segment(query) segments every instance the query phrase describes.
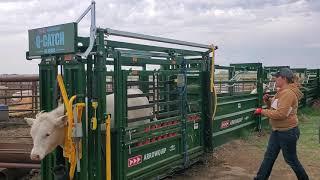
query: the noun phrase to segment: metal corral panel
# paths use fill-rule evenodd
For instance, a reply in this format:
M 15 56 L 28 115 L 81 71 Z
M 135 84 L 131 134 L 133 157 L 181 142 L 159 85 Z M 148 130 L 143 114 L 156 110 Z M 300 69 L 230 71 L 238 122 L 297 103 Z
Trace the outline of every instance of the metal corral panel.
M 257 106 L 258 102 L 258 98 L 257 95 L 237 95 L 239 96 L 234 96 L 218 97 L 218 103 L 217 112 L 213 122 L 213 141 L 214 147 L 218 146 L 228 141 L 233 138 L 241 135 L 241 130 L 248 130 L 256 125 L 256 119 L 253 115 L 253 112 Z

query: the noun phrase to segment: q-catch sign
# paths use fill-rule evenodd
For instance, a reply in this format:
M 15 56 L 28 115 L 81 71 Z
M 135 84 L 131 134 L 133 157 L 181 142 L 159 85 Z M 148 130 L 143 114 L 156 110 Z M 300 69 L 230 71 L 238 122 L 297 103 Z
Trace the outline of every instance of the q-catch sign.
M 75 23 L 67 23 L 69 24 L 65 24 L 47 27 L 37 29 L 33 29 L 28 31 L 29 37 L 29 52 L 30 56 L 38 56 L 52 54 L 57 54 L 74 53 L 75 51 L 75 41 L 77 33 L 77 24 Z

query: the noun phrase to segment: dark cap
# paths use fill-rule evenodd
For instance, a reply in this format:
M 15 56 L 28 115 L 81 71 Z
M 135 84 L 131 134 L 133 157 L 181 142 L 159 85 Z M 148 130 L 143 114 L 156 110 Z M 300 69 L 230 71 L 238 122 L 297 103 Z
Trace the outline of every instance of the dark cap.
M 279 77 L 279 76 L 284 77 L 285 77 L 290 81 L 293 79 L 294 75 L 292 71 L 288 68 L 281 68 L 283 69 L 279 69 L 281 70 L 277 72 L 272 74 L 272 76 Z

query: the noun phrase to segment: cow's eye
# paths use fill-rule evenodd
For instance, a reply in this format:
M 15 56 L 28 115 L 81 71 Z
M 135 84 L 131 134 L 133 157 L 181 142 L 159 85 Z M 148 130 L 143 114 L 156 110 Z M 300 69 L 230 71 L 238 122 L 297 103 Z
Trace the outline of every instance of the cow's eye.
M 48 133 L 46 133 L 46 137 L 50 136 L 50 134 Z

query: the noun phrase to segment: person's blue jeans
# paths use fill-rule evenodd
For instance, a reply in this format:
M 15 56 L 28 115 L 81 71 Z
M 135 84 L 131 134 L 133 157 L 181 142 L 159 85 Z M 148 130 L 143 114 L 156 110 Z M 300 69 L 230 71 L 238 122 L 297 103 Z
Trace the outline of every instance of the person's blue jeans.
M 308 176 L 303 167 L 298 159 L 297 154 L 296 145 L 297 147 L 297 139 L 298 141 L 300 135 L 300 131 L 298 127 L 297 127 L 284 131 L 272 131 L 272 132 L 269 139 L 267 150 L 265 153 L 263 161 L 260 167 L 256 177 L 253 179 L 258 180 L 267 180 L 271 174 L 272 168 L 281 148 L 285 161 L 292 168 L 296 175 L 298 179 L 299 180 L 309 180 Z

